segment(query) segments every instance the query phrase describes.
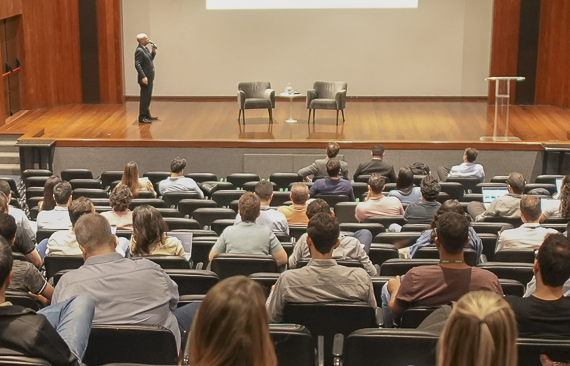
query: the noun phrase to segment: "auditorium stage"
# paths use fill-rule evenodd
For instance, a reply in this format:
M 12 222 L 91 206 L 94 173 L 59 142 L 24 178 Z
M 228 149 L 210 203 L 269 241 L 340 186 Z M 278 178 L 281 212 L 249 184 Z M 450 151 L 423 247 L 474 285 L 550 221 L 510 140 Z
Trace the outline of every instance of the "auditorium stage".
M 0 130 L 0 134 L 22 134 L 23 139 L 47 139 L 56 141 L 56 146 L 127 147 L 177 147 L 322 148 L 324 142 L 334 140 L 341 142 L 343 148 L 363 149 L 374 143 L 382 143 L 391 149 L 463 149 L 466 144 L 489 150 L 542 150 L 542 143 L 570 144 L 567 135 L 570 124 L 570 109 L 550 106 L 511 106 L 509 135 L 519 137 L 521 142 L 480 142 L 479 137 L 493 134 L 494 106 L 481 99 L 428 98 L 424 99 L 350 99 L 345 110 L 346 122 L 335 125 L 336 111 L 316 110 L 316 124 L 307 125 L 308 112 L 304 102 L 293 102 L 293 117 L 299 121 L 293 124 L 284 122 L 289 116 L 289 100 L 278 99 L 274 111 L 274 124 L 269 124 L 267 110 L 246 110 L 246 125 L 239 125 L 237 103 L 228 98 L 216 98 L 191 101 L 160 100 L 152 102 L 152 113 L 161 118 L 149 125 L 137 123 L 138 101 L 129 101 L 122 105 L 70 105 L 25 111 L 10 119 Z M 499 135 L 504 134 L 504 126 L 499 126 Z

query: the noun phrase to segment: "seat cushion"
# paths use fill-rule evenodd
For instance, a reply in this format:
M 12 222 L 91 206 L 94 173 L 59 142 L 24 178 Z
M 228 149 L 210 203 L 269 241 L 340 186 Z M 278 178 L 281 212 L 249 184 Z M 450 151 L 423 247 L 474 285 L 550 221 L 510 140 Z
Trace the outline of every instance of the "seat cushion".
M 265 109 L 272 108 L 271 102 L 269 99 L 259 98 L 246 98 L 245 103 L 244 109 Z
M 331 99 L 320 98 L 316 99 L 313 99 L 310 104 L 310 109 L 330 109 L 335 110 L 337 109 L 337 105 L 335 99 Z

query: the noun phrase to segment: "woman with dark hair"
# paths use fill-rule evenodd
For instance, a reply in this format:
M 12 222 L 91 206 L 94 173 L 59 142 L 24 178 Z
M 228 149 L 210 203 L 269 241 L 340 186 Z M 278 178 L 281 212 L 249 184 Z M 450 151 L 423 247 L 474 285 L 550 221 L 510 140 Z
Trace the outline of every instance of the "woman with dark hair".
M 454 200 L 446 200 L 438 210 L 430 225 L 430 229 L 423 232 L 416 242 L 416 243 L 409 247 L 407 258 L 413 258 L 418 249 L 428 246 L 435 246 L 435 233 L 433 229 L 437 226 L 438 219 L 443 213 L 450 212 L 454 212 L 464 216 L 465 212 L 459 201 Z M 480 262 L 483 249 L 482 242 L 473 228 L 469 226 L 469 246 L 477 252 L 478 258 L 478 262 Z
M 124 185 L 117 185 L 112 192 L 109 201 L 113 211 L 106 211 L 101 213 L 102 216 L 106 218 L 111 226 L 115 226 L 119 229 L 132 231 L 133 227 L 133 220 L 132 211 L 129 210 L 129 206 L 132 199 L 132 194 L 128 186 Z
M 44 185 L 44 191 L 43 200 L 38 203 L 38 207 L 39 211 L 46 210 L 46 211 L 55 209 L 56 204 L 53 190 L 56 185 L 62 181 L 59 176 L 51 175 L 46 181 Z
M 392 190 L 388 192 L 388 196 L 396 197 L 403 203 L 414 203 L 422 201 L 422 196 L 420 187 L 414 187 L 413 176 L 412 170 L 408 167 L 402 167 L 399 171 L 397 180 L 396 185 L 396 190 Z
M 542 213 L 539 220 L 540 223 L 544 222 L 546 218 L 551 217 L 557 217 L 570 218 L 570 175 L 566 175 L 563 179 L 561 187 L 561 191 L 558 196 L 561 204 L 557 207 L 552 207 L 545 210 Z
M 130 244 L 130 251 L 133 256 L 142 256 L 155 255 L 178 256 L 185 257 L 185 253 L 182 245 L 178 238 L 167 236 L 168 227 L 161 215 L 154 207 L 147 205 L 136 206 L 132 214 L 133 220 L 133 232 Z
M 193 322 L 187 347 L 190 366 L 277 366 L 277 360 L 273 343 L 269 333 L 269 320 L 265 306 L 265 297 L 261 288 L 257 283 L 244 276 L 235 276 L 222 281 L 209 290 Z
M 147 178 L 143 179 L 139 178 L 138 166 L 133 160 L 125 165 L 123 174 L 122 179 L 119 185 L 125 185 L 129 187 L 131 191 L 133 197 L 136 198 L 139 196 L 139 191 L 149 191 L 153 193 L 156 198 L 156 193 L 154 190 L 153 184 Z

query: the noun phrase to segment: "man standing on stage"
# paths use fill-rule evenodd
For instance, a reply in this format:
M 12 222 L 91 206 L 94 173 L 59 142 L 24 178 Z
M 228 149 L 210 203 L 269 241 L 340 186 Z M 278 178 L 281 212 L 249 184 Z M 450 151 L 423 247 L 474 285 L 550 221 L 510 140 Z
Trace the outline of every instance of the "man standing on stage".
M 139 44 L 136 49 L 135 54 L 135 65 L 138 75 L 138 82 L 140 86 L 140 94 L 139 123 L 150 123 L 154 120 L 158 119 L 158 117 L 151 116 L 149 108 L 152 96 L 153 82 L 155 74 L 154 64 L 153 61 L 155 57 L 157 48 L 154 44 L 152 44 L 146 34 L 142 33 L 137 35 L 137 40 Z M 146 46 L 151 43 L 152 49 L 151 53 Z

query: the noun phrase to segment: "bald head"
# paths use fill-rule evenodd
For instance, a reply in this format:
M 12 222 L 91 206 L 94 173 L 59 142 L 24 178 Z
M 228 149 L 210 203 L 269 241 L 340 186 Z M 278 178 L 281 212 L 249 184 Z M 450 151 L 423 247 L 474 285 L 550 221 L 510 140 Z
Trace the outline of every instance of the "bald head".
M 149 43 L 149 39 L 148 37 L 145 33 L 141 33 L 137 35 L 137 39 L 138 43 L 144 46 L 145 46 Z
M 87 253 L 88 256 L 114 252 L 115 250 L 115 240 L 114 236 L 111 232 L 109 223 L 106 218 L 96 213 L 91 213 L 80 216 L 75 225 L 75 232 L 77 241 L 84 249 Z

